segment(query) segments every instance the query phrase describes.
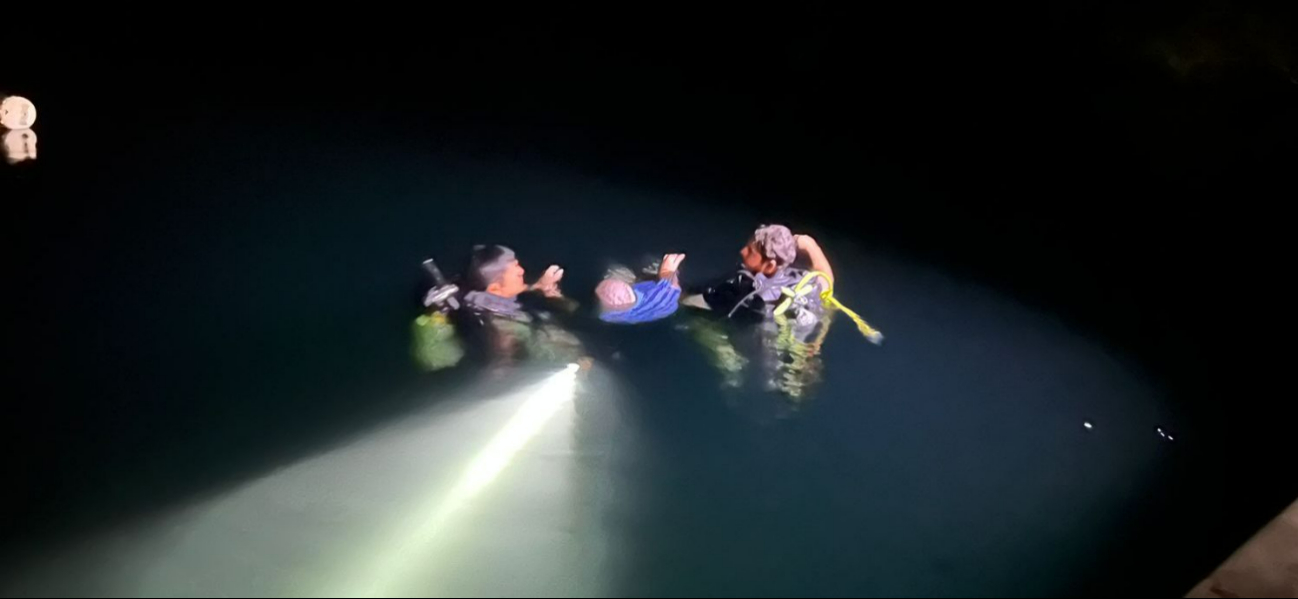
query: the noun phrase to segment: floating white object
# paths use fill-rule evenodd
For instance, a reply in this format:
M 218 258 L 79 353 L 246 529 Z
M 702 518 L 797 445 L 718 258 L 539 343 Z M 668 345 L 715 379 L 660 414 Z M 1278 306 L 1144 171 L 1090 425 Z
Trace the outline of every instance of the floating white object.
M 35 122 L 37 114 L 34 104 L 25 98 L 18 96 L 9 96 L 0 101 L 0 125 L 8 129 L 15 130 L 29 129 Z
M 1091 430 L 1095 427 L 1093 427 L 1093 423 L 1090 421 L 1084 421 L 1083 425 L 1087 430 Z

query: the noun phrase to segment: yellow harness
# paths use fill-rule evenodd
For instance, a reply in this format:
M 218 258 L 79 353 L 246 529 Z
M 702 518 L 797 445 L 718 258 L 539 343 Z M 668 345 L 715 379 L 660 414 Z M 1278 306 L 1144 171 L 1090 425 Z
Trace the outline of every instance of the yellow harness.
M 774 315 L 782 315 L 793 306 L 795 301 L 809 294 L 816 288 L 810 284 L 817 277 L 824 279 L 827 285 L 826 290 L 820 294 L 822 305 L 839 310 L 851 318 L 864 336 L 873 343 L 880 344 L 884 338 L 880 332 L 869 325 L 863 318 L 836 299 L 833 294 L 833 282 L 825 273 L 817 271 L 811 271 L 793 288 L 786 287 L 781 290 L 785 298 L 775 309 Z

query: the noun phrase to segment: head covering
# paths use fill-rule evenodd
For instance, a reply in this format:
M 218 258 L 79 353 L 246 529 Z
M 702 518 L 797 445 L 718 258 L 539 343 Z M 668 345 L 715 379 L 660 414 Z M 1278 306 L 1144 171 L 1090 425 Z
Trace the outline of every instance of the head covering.
M 596 288 L 596 295 L 605 309 L 624 309 L 635 304 L 637 300 L 633 287 L 624 281 L 610 278 L 602 281 Z
M 779 267 L 787 266 L 795 261 L 797 254 L 797 243 L 790 229 L 781 225 L 763 225 L 756 230 L 752 240 L 765 259 L 774 259 Z

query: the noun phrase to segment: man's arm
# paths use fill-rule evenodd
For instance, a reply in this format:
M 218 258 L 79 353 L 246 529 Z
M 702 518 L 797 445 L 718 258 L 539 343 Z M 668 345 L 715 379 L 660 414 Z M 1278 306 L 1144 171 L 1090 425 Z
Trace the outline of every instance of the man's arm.
M 818 271 L 824 273 L 828 278 L 832 284 L 834 280 L 834 274 L 831 264 L 816 240 L 810 236 L 806 235 L 799 235 L 795 237 L 799 251 L 807 256 L 811 263 L 812 270 Z
M 678 276 L 679 267 L 685 258 L 685 254 L 668 254 L 663 257 L 659 271 L 659 280 L 670 280 L 673 286 L 679 289 L 680 287 Z

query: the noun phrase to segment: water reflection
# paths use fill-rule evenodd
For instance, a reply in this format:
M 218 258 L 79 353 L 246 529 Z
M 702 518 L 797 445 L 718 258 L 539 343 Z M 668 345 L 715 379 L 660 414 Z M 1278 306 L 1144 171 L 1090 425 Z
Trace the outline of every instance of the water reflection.
M 719 320 L 696 314 L 689 317 L 680 328 L 687 331 L 721 377 L 721 387 L 740 391 L 750 376 L 758 376 L 760 387 L 767 391 L 778 392 L 786 401 L 781 416 L 791 415 L 812 399 L 825 375 L 821 350 L 832 323 L 834 312 L 830 311 L 808 321 L 778 316 L 760 323 L 739 323 L 729 320 Z M 758 366 L 754 369 L 749 366 L 755 362 Z
M 34 131 L 27 129 L 7 131 L 3 138 L 3 153 L 5 161 L 9 164 L 16 164 L 29 160 L 35 160 L 37 156 L 37 137 Z

